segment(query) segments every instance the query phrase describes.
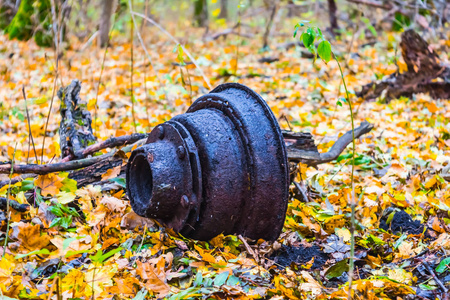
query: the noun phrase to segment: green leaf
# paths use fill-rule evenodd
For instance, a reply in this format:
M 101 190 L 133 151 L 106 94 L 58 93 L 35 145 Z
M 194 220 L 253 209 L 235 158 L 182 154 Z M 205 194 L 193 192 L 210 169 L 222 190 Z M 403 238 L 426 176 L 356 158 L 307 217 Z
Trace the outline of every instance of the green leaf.
M 317 50 L 318 54 L 323 61 L 328 62 L 331 60 L 331 46 L 329 42 L 325 40 L 321 42 L 320 42 L 317 48 Z
M 201 286 L 203 279 L 202 273 L 201 272 L 197 272 L 195 280 L 193 285 L 194 287 Z
M 230 286 L 234 286 L 238 284 L 236 283 L 239 283 L 240 279 L 239 281 L 239 278 L 233 275 L 231 275 L 228 279 L 226 283 L 226 285 Z
M 24 191 L 24 192 L 29 190 L 33 188 L 34 186 L 34 178 L 33 180 L 27 179 L 23 180 L 22 182 L 20 191 Z
M 337 263 L 331 267 L 326 271 L 325 275 L 327 279 L 335 278 L 340 276 L 345 272 L 349 270 L 349 266 L 347 260 L 348 259 L 346 259 Z
M 367 27 L 371 32 L 374 37 L 377 37 L 377 33 L 374 27 L 371 23 L 369 19 L 366 17 L 362 17 L 361 19 L 367 26 Z
M 223 271 L 225 272 L 220 273 L 216 276 L 214 281 L 214 285 L 219 287 L 223 285 L 224 285 L 228 278 L 229 272 L 227 271 Z
M 63 186 L 59 189 L 62 191 L 69 192 L 75 192 L 77 189 L 77 181 L 73 179 L 67 178 L 65 178 L 62 182 Z
M 71 226 L 72 222 L 72 216 L 70 216 L 72 215 L 61 218 L 62 222 L 61 220 L 61 227 L 66 228 L 64 229 L 68 229 Z
M 37 250 L 30 252 L 26 254 L 19 254 L 15 256 L 15 259 L 18 259 L 28 256 L 42 254 L 50 254 L 50 252 L 49 250 L 44 248 L 44 249 Z
M 448 258 L 443 259 L 436 268 L 436 272 L 441 273 L 442 273 L 447 270 L 450 264 L 450 257 L 446 257 Z
M 309 28 L 304 32 L 302 33 L 301 38 L 303 43 L 306 48 L 308 48 L 312 45 L 313 45 L 315 39 L 315 35 L 311 29 Z
M 136 295 L 132 300 L 144 300 L 146 295 L 147 295 L 148 291 L 147 292 L 146 288 L 142 288 Z
M 62 221 L 62 219 L 63 218 L 59 217 L 54 219 L 53 220 L 49 226 L 49 228 L 50 228 L 60 225 Z
M 60 207 L 56 206 L 51 206 L 48 208 L 48 212 L 49 211 L 53 214 L 58 217 L 60 217 L 64 216 L 64 214 Z
M 92 256 L 92 254 L 89 258 L 94 262 L 100 263 L 101 264 L 108 258 L 119 252 L 124 248 L 121 247 L 119 247 L 115 249 L 108 252 L 104 254 L 103 255 L 101 250 L 98 250 L 96 254 Z
M 115 178 L 109 179 L 109 181 L 113 182 L 119 185 L 125 189 L 126 187 L 126 179 L 124 178 L 117 177 Z

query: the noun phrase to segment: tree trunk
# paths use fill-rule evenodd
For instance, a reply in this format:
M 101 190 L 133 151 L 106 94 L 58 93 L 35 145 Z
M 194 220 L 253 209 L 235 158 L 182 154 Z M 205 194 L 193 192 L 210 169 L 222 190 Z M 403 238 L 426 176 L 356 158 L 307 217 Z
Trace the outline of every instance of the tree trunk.
M 202 27 L 206 27 L 208 24 L 208 13 L 207 0 L 195 0 L 194 7 L 194 19 L 196 23 L 197 26 Z
M 100 46 L 103 47 L 107 46 L 109 39 L 109 33 L 111 25 L 111 18 L 113 13 L 114 1 L 115 0 L 103 0 L 102 3 L 102 11 L 100 19 L 99 30 L 99 32 Z
M 329 18 L 330 22 L 330 26 L 331 32 L 335 34 L 338 33 L 339 26 L 338 26 L 336 14 L 337 10 L 337 6 L 336 5 L 335 0 L 328 0 Z
M 228 0 L 221 0 L 220 5 L 221 3 L 219 18 L 227 19 L 228 17 Z
M 269 1 L 265 1 L 266 7 L 268 7 L 270 10 L 270 14 L 269 19 L 266 26 L 265 32 L 263 36 L 263 48 L 267 48 L 269 44 L 268 40 L 269 38 L 273 23 L 274 18 L 277 10 L 278 2 L 277 0 L 273 0 Z

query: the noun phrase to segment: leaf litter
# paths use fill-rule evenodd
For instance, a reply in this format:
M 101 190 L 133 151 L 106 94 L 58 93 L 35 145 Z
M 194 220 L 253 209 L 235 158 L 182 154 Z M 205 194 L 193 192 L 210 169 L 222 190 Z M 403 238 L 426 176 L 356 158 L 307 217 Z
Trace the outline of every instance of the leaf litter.
M 276 242 L 250 241 L 247 248 L 239 237 L 221 235 L 207 242 L 186 239 L 131 211 L 117 168 L 105 174 L 103 179 L 112 183 L 107 191 L 97 184 L 80 187 L 63 172 L 24 180 L 11 186 L 11 200 L 32 205 L 26 213 L 11 209 L 10 216 L 0 215 L 0 242 L 4 243 L 8 219 L 10 227 L 6 249 L 0 250 L 0 291 L 4 297 L 27 299 L 48 299 L 60 294 L 63 299 L 111 298 L 130 299 L 163 298 L 174 299 L 204 298 L 345 299 L 349 255 L 350 181 L 351 161 L 348 148 L 336 161 L 313 168 L 304 168 L 301 180 L 308 188 L 308 203 L 293 198 L 289 205 L 283 233 Z M 448 179 L 450 160 L 450 102 L 419 94 L 411 98 L 399 98 L 386 103 L 381 101 L 364 102 L 355 98 L 356 124 L 366 119 L 376 126 L 371 134 L 357 141 L 355 190 L 358 201 L 356 215 L 356 280 L 352 283 L 355 296 L 365 299 L 415 299 L 419 297 L 444 299 L 450 282 L 450 266 L 448 254 L 450 247 L 450 185 Z M 341 133 L 350 129 L 349 112 L 337 103 L 344 93 L 336 63 L 301 58 L 296 48 L 269 51 L 279 59 L 271 63 L 258 63 L 250 53 L 258 53 L 258 43 L 252 40 L 238 48 L 229 41 L 217 41 L 220 45 L 200 41 L 184 46 L 193 52 L 212 85 L 223 83 L 238 65 L 239 81 L 257 91 L 266 99 L 283 128 L 311 132 L 319 143 L 319 151 L 327 151 Z M 98 116 L 93 126 L 99 140 L 134 132 L 131 110 L 130 88 L 134 89 L 137 131 L 144 132 L 186 110 L 192 100 L 208 91 L 201 75 L 192 65 L 183 66 L 189 73 L 189 88 L 178 66 L 172 65 L 178 57 L 167 44 L 152 44 L 149 48 L 158 76 L 145 62 L 143 50 L 135 47 L 135 62 L 132 88 L 128 64 L 130 44 L 117 39 L 108 51 L 98 94 Z M 10 161 L 14 155 L 17 163 L 36 162 L 34 157 L 43 155 L 44 163 L 58 160 L 61 154 L 59 147 L 59 102 L 55 101 L 49 121 L 46 143 L 42 149 L 46 117 L 50 106 L 54 76 L 53 52 L 38 47 L 31 42 L 10 41 L 1 35 L 0 68 L 0 98 L 5 99 L 0 106 L 0 161 Z M 388 75 L 397 69 L 393 62 L 395 53 L 381 37 L 374 46 L 358 46 L 358 55 L 350 55 L 344 72 L 351 94 L 378 76 Z M 59 71 L 62 84 L 66 85 L 75 77 L 82 81 L 81 95 L 90 111 L 94 109 L 103 51 L 92 47 L 91 51 L 78 52 L 76 41 L 63 56 L 75 58 L 69 64 L 63 59 Z M 28 122 L 24 117 L 25 103 L 20 90 L 26 86 L 31 131 L 36 144 L 36 153 L 28 144 Z M 396 34 L 385 33 L 390 44 L 400 41 Z M 0 188 L 0 197 L 6 197 L 8 185 Z M 447 41 L 435 51 L 444 51 L 450 46 Z M 336 42 L 336 48 L 346 49 L 346 42 Z M 397 66 L 405 68 L 401 58 Z

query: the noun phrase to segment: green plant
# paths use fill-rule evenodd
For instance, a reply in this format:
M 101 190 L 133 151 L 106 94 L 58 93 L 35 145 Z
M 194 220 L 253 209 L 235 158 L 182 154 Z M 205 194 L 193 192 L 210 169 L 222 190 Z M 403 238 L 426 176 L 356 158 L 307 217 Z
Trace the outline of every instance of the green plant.
M 346 94 L 345 100 L 346 100 L 350 114 L 352 130 L 352 160 L 351 183 L 351 200 L 350 198 L 351 214 L 350 230 L 351 236 L 351 246 L 349 264 L 348 280 L 349 284 L 348 299 L 352 299 L 351 292 L 354 268 L 355 237 L 354 235 L 355 229 L 355 209 L 356 203 L 355 199 L 354 178 L 355 159 L 356 151 L 354 119 L 352 105 L 343 72 L 337 56 L 332 52 L 331 45 L 324 37 L 321 30 L 317 27 L 305 26 L 308 21 L 302 21 L 295 25 L 294 34 L 295 39 L 300 28 L 305 28 L 300 37 L 305 47 L 316 56 L 318 54 L 321 59 L 327 64 L 333 57 L 339 68 L 340 74 Z M 314 42 L 317 39 L 319 43 L 316 48 Z M 338 99 L 338 105 L 342 105 Z
M 57 217 L 51 222 L 51 223 L 49 227 L 52 228 L 50 227 L 60 226 L 65 229 L 69 229 L 72 223 L 73 217 L 80 217 L 80 216 L 76 210 L 72 207 L 68 207 L 67 205 L 63 205 L 59 203 L 55 203 L 54 205 L 50 206 L 48 210 Z

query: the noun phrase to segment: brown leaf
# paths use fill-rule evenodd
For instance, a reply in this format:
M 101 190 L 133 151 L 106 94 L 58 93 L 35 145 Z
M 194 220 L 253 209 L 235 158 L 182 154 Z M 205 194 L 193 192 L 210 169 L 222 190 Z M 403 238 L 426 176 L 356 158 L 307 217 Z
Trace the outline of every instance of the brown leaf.
M 47 174 L 45 175 L 40 175 L 34 180 L 35 185 L 41 189 L 41 194 L 45 196 L 48 195 L 52 195 L 52 196 L 57 194 L 62 186 L 62 181 L 65 179 L 53 174 Z
M 134 230 L 135 228 L 139 228 L 144 229 L 145 225 L 149 228 L 153 227 L 154 226 L 154 222 L 150 219 L 142 217 L 131 211 L 123 216 L 121 222 L 120 226 L 122 228 L 130 230 Z
M 47 234 L 41 235 L 40 230 L 40 225 L 34 225 L 27 223 L 20 222 L 18 225 L 13 228 L 13 235 L 16 235 L 16 238 L 19 242 L 20 247 L 23 247 L 25 251 L 22 252 L 30 252 L 36 250 L 41 249 L 45 247 L 49 244 L 50 238 Z

